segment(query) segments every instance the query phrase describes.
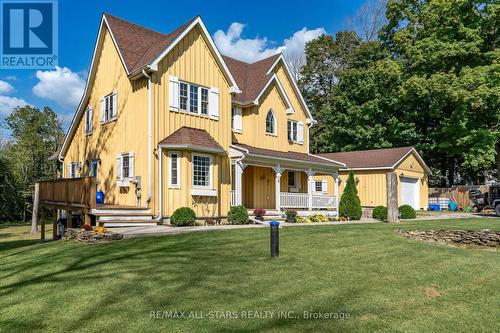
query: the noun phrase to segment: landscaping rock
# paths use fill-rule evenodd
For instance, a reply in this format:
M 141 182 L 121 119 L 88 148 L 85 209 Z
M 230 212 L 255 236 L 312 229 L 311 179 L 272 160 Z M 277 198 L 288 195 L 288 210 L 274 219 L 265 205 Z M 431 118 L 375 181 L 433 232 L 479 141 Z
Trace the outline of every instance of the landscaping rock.
M 494 231 L 487 229 L 478 231 L 464 230 L 419 230 L 407 231 L 398 229 L 396 232 L 403 236 L 429 242 L 435 242 L 448 244 L 461 245 L 487 247 L 500 247 L 500 231 Z
M 107 241 L 119 240 L 123 239 L 123 235 L 118 233 L 110 232 L 108 231 L 104 233 L 96 233 L 94 230 L 88 231 L 81 229 L 71 228 L 66 230 L 65 239 L 71 239 L 89 243 L 94 243 L 98 242 Z

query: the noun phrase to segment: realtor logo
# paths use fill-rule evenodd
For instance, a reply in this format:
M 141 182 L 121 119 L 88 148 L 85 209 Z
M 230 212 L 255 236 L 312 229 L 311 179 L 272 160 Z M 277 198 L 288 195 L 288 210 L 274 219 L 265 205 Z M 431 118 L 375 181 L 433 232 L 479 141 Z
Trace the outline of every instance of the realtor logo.
M 52 0 L 25 1 L 21 0 L 5 0 L 1 2 L 1 55 L 0 68 L 5 69 L 25 69 L 52 68 L 57 65 L 57 2 Z

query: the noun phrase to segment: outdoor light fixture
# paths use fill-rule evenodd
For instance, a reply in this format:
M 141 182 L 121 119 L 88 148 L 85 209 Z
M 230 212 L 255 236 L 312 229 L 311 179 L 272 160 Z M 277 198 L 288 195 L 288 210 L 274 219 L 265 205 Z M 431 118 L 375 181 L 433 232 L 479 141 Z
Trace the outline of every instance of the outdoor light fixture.
M 359 179 L 359 178 L 356 178 L 355 180 L 357 186 L 360 180 Z
M 421 179 L 421 183 L 423 184 L 428 180 L 426 179 L 428 178 L 424 177 L 422 178 Z
M 90 163 L 89 160 L 86 160 L 85 163 L 86 166 L 89 166 Z

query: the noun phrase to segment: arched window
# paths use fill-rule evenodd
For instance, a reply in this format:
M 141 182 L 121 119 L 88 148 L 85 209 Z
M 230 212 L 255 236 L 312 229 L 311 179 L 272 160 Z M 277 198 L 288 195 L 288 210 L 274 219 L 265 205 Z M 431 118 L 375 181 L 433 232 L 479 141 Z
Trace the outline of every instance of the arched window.
M 275 118 L 272 110 L 269 110 L 266 116 L 266 133 L 275 134 L 276 129 Z

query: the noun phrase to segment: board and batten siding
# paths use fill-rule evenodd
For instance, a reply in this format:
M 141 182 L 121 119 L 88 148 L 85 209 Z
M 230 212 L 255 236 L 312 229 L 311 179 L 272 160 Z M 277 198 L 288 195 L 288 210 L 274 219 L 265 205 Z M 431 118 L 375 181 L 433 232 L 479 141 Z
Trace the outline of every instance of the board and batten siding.
M 109 32 L 106 29 L 100 47 L 100 52 L 97 56 L 96 73 L 91 89 L 87 107 L 92 107 L 92 135 L 85 135 L 85 116 L 80 119 L 74 136 L 70 142 L 67 153 L 64 158 L 64 176 L 67 177 L 67 165 L 72 162 L 79 162 L 82 166 L 81 172 L 77 172 L 77 176 L 87 176 L 90 172 L 90 166 L 85 162 L 95 159 L 100 159 L 100 164 L 98 165 L 97 188 L 105 193 L 105 203 L 136 206 L 135 186 L 125 187 L 118 187 L 116 183 L 116 154 L 134 152 L 134 162 L 135 175 L 142 176 L 142 182 L 143 188 L 141 200 L 141 205 L 145 207 L 147 198 L 147 81 L 143 79 L 135 81 L 129 80 L 118 54 Z M 117 120 L 104 124 L 100 123 L 100 99 L 114 91 L 117 93 Z
M 373 170 L 354 170 L 354 177 L 359 180 L 357 187 L 358 193 L 362 206 L 368 207 L 383 206 L 387 206 L 387 194 L 386 175 L 389 170 L 385 169 L 377 169 Z M 428 175 L 420 163 L 413 154 L 409 154 L 396 168 L 395 171 L 399 177 L 403 172 L 405 176 L 419 178 L 420 194 L 420 208 L 425 210 L 428 206 L 428 184 L 427 180 L 423 182 L 420 180 L 424 177 L 428 179 Z M 315 175 L 314 180 L 321 180 L 326 179 L 328 186 L 327 191 L 328 195 L 334 195 L 334 183 L 333 176 L 327 175 Z M 339 171 L 341 181 L 339 185 L 339 200 L 343 192 L 349 175 L 349 171 Z M 401 188 L 398 183 L 398 202 L 401 203 Z
M 308 153 L 308 143 L 309 145 L 307 117 L 305 110 L 299 102 L 297 95 L 293 89 L 288 77 L 283 69 L 283 65 L 279 64 L 275 70 L 279 80 L 295 112 L 292 114 L 287 114 L 287 108 L 286 103 L 277 86 L 274 81 L 268 86 L 262 95 L 259 100 L 259 105 L 243 108 L 242 113 L 242 133 L 233 132 L 234 139 L 238 143 L 246 144 L 255 147 L 283 151 L 291 151 L 304 153 Z M 303 143 L 290 143 L 288 139 L 287 124 L 287 120 L 294 120 L 303 124 Z M 266 117 L 269 110 L 273 110 L 276 121 L 276 134 L 270 134 L 266 133 Z
M 187 34 L 169 53 L 158 65 L 158 71 L 152 75 L 152 85 L 153 115 L 153 143 L 155 147 L 162 140 L 184 126 L 206 130 L 228 153 L 231 142 L 231 100 L 230 85 L 209 48 L 198 27 L 196 27 Z M 178 189 L 168 189 L 168 151 L 164 150 L 163 189 L 163 215 L 167 216 L 172 214 L 175 209 L 185 206 L 193 208 L 198 216 L 207 216 L 226 215 L 230 207 L 230 160 L 228 156 L 212 155 L 213 161 L 213 187 L 217 192 L 217 198 L 211 197 L 195 197 L 191 195 L 192 170 L 191 165 L 191 152 L 182 151 L 181 176 L 182 186 Z M 176 76 L 178 80 L 209 88 L 213 87 L 219 89 L 219 119 L 215 120 L 205 116 L 184 112 L 170 111 L 169 90 L 169 82 L 170 76 Z M 153 212 L 157 212 L 159 208 L 158 199 L 159 187 L 158 152 L 154 157 L 153 170 Z

